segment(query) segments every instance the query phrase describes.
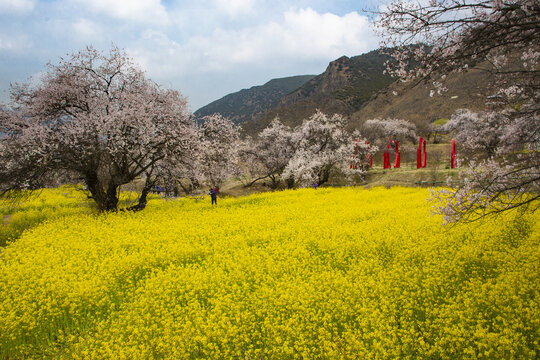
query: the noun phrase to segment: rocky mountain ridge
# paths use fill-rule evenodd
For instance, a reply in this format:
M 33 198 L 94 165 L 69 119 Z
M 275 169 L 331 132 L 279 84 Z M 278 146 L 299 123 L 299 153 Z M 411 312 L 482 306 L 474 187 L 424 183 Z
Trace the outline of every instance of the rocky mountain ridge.
M 343 56 L 331 62 L 323 73 L 316 76 L 310 75 L 271 80 L 264 85 L 230 94 L 196 111 L 194 115 L 199 116 L 216 112 L 230 118 L 236 123 L 241 124 L 246 134 L 253 135 L 265 128 L 275 117 L 279 117 L 282 122 L 291 126 L 297 125 L 318 110 L 331 114 L 338 113 L 348 117 L 350 129 L 360 126 L 367 119 L 390 117 L 404 119 L 421 126 L 442 118 L 449 118 L 458 108 L 467 108 L 478 111 L 484 107 L 486 97 L 489 92 L 490 74 L 479 66 L 465 73 L 449 75 L 445 85 L 449 90 L 441 95 L 430 96 L 431 84 L 424 82 L 412 84 L 397 81 L 388 75 L 384 74 L 385 64 L 391 58 L 379 49 L 359 56 L 349 57 Z

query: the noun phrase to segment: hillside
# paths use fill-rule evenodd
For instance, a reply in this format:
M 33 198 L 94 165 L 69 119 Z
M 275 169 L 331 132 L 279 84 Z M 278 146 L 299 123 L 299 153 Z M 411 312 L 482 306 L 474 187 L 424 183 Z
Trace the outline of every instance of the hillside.
M 374 97 L 361 108 L 350 116 L 349 128 L 356 128 L 365 121 L 369 119 L 390 117 L 395 118 L 401 118 L 419 125 L 427 124 L 442 118 L 449 118 L 457 109 L 466 108 L 479 111 L 485 108 L 486 98 L 490 92 L 490 74 L 479 66 L 464 73 L 449 74 L 444 85 L 448 88 L 447 92 L 431 97 L 430 92 L 433 88 L 430 83 L 407 84 L 396 82 L 374 95 Z
M 237 124 L 256 120 L 260 119 L 265 112 L 277 106 L 281 98 L 297 89 L 316 76 L 314 75 L 301 75 L 283 78 L 273 79 L 260 86 L 256 86 L 230 94 L 207 105 L 195 111 L 194 115 L 200 117 L 218 113 L 229 118 Z
M 493 92 L 488 86 L 491 75 L 486 69 L 486 64 L 481 64 L 465 73 L 449 74 L 444 85 L 448 88 L 447 93 L 430 97 L 431 83 L 406 84 L 396 81 L 388 75 L 384 75 L 385 63 L 390 58 L 377 50 L 359 56 L 349 57 L 344 56 L 331 62 L 322 74 L 315 76 L 311 75 L 297 76 L 272 80 L 261 86 L 257 86 L 228 95 L 196 111 L 195 116 L 209 115 L 216 112 L 230 118 L 236 123 L 241 124 L 246 134 L 253 135 L 261 131 L 277 116 L 285 124 L 292 126 L 300 124 L 302 120 L 313 114 L 317 109 L 329 114 L 340 113 L 350 118 L 349 129 L 356 128 L 368 119 L 389 117 L 405 119 L 414 123 L 421 127 L 441 118 L 449 118 L 457 109 L 466 108 L 479 111 L 485 107 L 486 97 Z
M 269 124 L 271 120 L 277 116 L 285 123 L 292 125 L 297 125 L 305 118 L 309 116 L 317 109 L 327 113 L 340 113 L 348 116 L 360 109 L 374 94 L 390 85 L 394 81 L 390 76 L 383 74 L 384 64 L 389 58 L 378 50 L 350 58 L 345 56 L 330 62 L 325 72 L 315 77 L 291 93 L 283 97 L 277 106 L 264 114 L 260 120 L 254 119 L 255 121 L 243 124 L 246 133 L 255 133 L 261 130 Z

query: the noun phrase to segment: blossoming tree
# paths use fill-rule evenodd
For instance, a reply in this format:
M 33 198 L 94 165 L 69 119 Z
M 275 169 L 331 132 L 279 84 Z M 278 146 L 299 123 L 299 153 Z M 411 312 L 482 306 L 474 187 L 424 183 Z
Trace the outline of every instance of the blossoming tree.
M 113 46 L 108 55 L 89 47 L 60 60 L 58 65 L 50 65 L 38 85 L 20 84 L 12 85 L 12 102 L 10 108 L 3 111 L 0 117 L 0 190 L 5 194 L 11 191 L 44 186 L 48 176 L 60 173 L 73 174 L 82 180 L 101 211 L 117 210 L 119 187 L 138 178 L 146 178 L 146 194 L 160 173 L 193 156 L 197 148 L 197 131 L 190 118 L 184 98 L 176 91 L 163 89 L 145 77 L 144 73 L 119 49 Z M 138 208 L 144 208 L 145 197 Z
M 241 151 L 242 157 L 251 169 L 256 173 L 253 179 L 245 185 L 250 186 L 256 182 L 262 180 L 269 179 L 271 188 L 276 189 L 279 185 L 281 179 L 280 176 L 292 157 L 296 148 L 296 145 L 293 139 L 293 130 L 280 122 L 279 118 L 275 118 L 269 125 L 259 133 L 256 139 L 246 142 Z
M 336 114 L 330 117 L 318 111 L 300 125 L 293 129 L 281 123 L 278 118 L 274 119 L 269 126 L 260 133 L 255 141 L 247 142 L 241 152 L 245 163 L 256 173 L 247 184 L 247 187 L 260 180 L 271 179 L 271 188 L 277 188 L 280 184 L 285 183 L 287 187 L 319 185 L 327 183 L 332 173 L 340 173 L 346 176 L 358 175 L 363 176 L 367 172 L 369 155 L 376 151 L 376 147 L 370 147 L 358 131 L 351 134 L 345 130 L 346 121 L 342 116 Z
M 386 119 L 371 119 L 366 121 L 362 126 L 361 131 L 364 136 L 373 144 L 377 143 L 380 145 L 385 145 L 389 139 L 398 141 L 401 143 L 410 142 L 415 143 L 417 139 L 416 129 L 416 125 L 405 120 L 388 118 Z
M 540 7 L 537 0 L 435 0 L 415 2 L 396 0 L 379 13 L 378 28 L 385 39 L 383 45 L 395 49 L 393 55 L 396 61 L 389 64 L 389 71 L 404 81 L 417 80 L 431 81 L 434 86 L 432 94 L 445 92 L 444 82 L 448 73 L 463 72 L 472 67 L 481 64 L 484 69 L 492 73 L 493 85 L 499 90 L 489 98 L 487 106 L 504 118 L 504 127 L 497 153 L 481 163 L 464 171 L 462 186 L 454 192 L 440 191 L 434 195 L 445 204 L 438 207 L 438 211 L 444 214 L 448 221 L 473 221 L 481 217 L 521 206 L 539 207 L 540 185 L 540 120 L 540 81 L 538 61 L 540 57 Z
M 202 180 L 207 182 L 211 186 L 222 184 L 226 179 L 237 172 L 238 155 L 240 134 L 240 129 L 230 120 L 218 114 L 203 117 L 203 122 L 199 129 L 199 135 L 200 149 L 198 158 L 200 171 L 202 176 Z
M 374 147 L 370 148 L 358 132 L 351 134 L 345 130 L 346 120 L 340 115 L 336 114 L 330 117 L 318 111 L 296 128 L 293 133 L 294 153 L 280 177 L 287 180 L 289 186 L 302 185 L 324 184 L 328 181 L 333 171 L 338 171 L 347 176 L 351 176 L 355 174 L 362 176 L 367 172 L 367 166 L 351 167 L 350 165 L 356 150 L 356 156 L 360 159 L 367 159 L 368 152 L 375 151 Z M 354 138 L 362 140 L 357 143 L 353 142 Z
M 503 138 L 506 131 L 509 131 L 505 127 L 507 118 L 500 112 L 494 112 L 496 111 L 475 113 L 466 109 L 462 109 L 453 114 L 448 122 L 441 127 L 442 131 L 455 133 L 455 140 L 459 143 L 461 148 L 468 153 L 476 151 L 484 154 L 489 158 L 495 156 L 503 142 Z

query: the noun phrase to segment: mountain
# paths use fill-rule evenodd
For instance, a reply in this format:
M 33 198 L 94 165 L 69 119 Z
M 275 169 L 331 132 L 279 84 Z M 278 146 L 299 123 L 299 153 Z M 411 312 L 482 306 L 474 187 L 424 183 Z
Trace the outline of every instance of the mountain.
M 488 64 L 479 64 L 466 72 L 449 74 L 444 85 L 448 90 L 440 95 L 430 96 L 430 92 L 433 88 L 431 82 L 403 83 L 385 74 L 385 63 L 391 59 L 379 49 L 362 55 L 351 57 L 344 56 L 331 62 L 322 74 L 315 76 L 310 75 L 271 80 L 263 86 L 258 86 L 229 95 L 198 110 L 194 115 L 201 116 L 217 112 L 241 124 L 245 134 L 254 135 L 269 125 L 272 119 L 278 116 L 284 124 L 295 127 L 318 110 L 329 114 L 338 113 L 349 118 L 349 129 L 357 128 L 368 119 L 389 117 L 402 119 L 415 123 L 420 128 L 439 119 L 448 118 L 458 109 L 467 108 L 476 111 L 485 109 L 487 95 L 494 93 L 494 89 L 489 87 L 492 79 Z
M 266 111 L 278 106 L 281 99 L 288 94 L 294 91 L 315 77 L 315 75 L 302 75 L 276 79 L 269 81 L 263 85 L 241 90 L 230 94 L 203 107 L 194 112 L 195 117 L 201 117 L 217 113 L 229 118 L 235 123 L 244 123 L 260 119 Z
M 390 58 L 379 51 L 373 51 L 366 54 L 349 58 L 344 56 L 334 61 L 330 62 L 325 72 L 309 81 L 297 90 L 282 99 L 281 105 L 288 106 L 303 101 L 328 101 L 329 97 L 336 101 L 341 102 L 343 107 L 349 108 L 351 110 L 357 109 L 368 100 L 370 99 L 373 93 L 389 85 L 394 80 L 389 76 L 384 74 L 385 65 L 383 64 Z
M 448 74 L 444 84 L 448 91 L 430 96 L 433 86 L 431 82 L 403 83 L 383 74 L 385 63 L 389 58 L 376 51 L 370 53 L 350 58 L 343 57 L 331 62 L 325 72 L 309 81 L 297 90 L 282 98 L 278 106 L 266 112 L 261 119 L 243 124 L 245 133 L 253 135 L 265 128 L 277 115 L 283 123 L 292 126 L 297 125 L 310 116 L 318 109 L 329 114 L 337 113 L 347 116 L 349 120 L 348 130 L 357 128 L 369 119 L 390 117 L 403 119 L 416 124 L 419 130 L 439 119 L 450 118 L 456 110 L 465 108 L 475 111 L 485 110 L 488 96 L 497 91 L 492 87 L 493 79 L 490 63 L 480 63 L 465 72 Z
M 349 58 L 345 56 L 330 62 L 325 72 L 313 78 L 294 91 L 282 97 L 278 104 L 264 113 L 259 119 L 255 118 L 251 121 L 243 124 L 246 133 L 257 133 L 268 125 L 273 118 L 278 117 L 285 123 L 292 126 L 297 125 L 305 118 L 309 116 L 318 109 L 327 113 L 338 113 L 346 115 L 352 114 L 358 110 L 371 99 L 374 94 L 390 85 L 395 80 L 384 73 L 385 63 L 390 57 L 377 50 L 365 54 Z

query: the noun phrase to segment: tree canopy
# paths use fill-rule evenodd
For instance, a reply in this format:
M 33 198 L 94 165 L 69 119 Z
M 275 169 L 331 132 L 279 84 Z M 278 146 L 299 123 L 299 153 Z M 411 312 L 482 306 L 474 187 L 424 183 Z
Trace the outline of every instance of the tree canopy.
M 147 78 L 123 51 L 114 46 L 107 55 L 90 47 L 61 59 L 58 65 L 49 64 L 38 85 L 31 86 L 27 83 L 12 86 L 10 107 L 2 111 L 0 118 L 0 191 L 5 194 L 11 191 L 42 187 L 53 176 L 74 176 L 83 181 L 101 211 L 115 210 L 118 205 L 118 187 L 140 177 L 146 179 L 146 185 L 138 207 L 144 207 L 147 193 L 151 185 L 164 169 L 188 162 L 197 149 L 197 131 L 190 117 L 185 99 L 176 91 L 163 89 Z

